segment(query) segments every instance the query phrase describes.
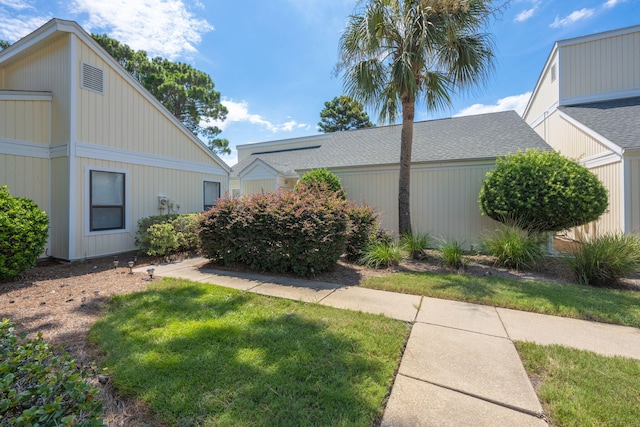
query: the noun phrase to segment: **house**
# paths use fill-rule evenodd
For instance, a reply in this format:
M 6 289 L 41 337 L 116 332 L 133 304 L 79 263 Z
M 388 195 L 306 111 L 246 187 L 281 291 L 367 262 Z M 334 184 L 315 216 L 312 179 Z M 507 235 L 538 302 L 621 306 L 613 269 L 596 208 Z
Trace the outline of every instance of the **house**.
M 114 254 L 133 249 L 138 218 L 172 212 L 198 212 L 213 204 L 216 198 L 228 190 L 229 167 L 173 116 L 75 22 L 53 19 L 0 53 L 0 185 L 8 185 L 11 195 L 32 198 L 50 217 L 50 231 L 46 255 L 71 260 Z
M 640 232 L 640 25 L 631 27 L 555 42 L 522 118 L 554 149 L 568 157 L 576 159 L 598 176 L 609 191 L 609 206 L 607 211 L 596 221 L 581 227 L 581 231 L 590 235 L 609 232 Z
M 493 229 L 497 223 L 479 213 L 478 195 L 486 173 L 493 168 L 497 157 L 532 148 L 550 150 L 549 146 L 513 111 L 419 122 L 415 122 L 411 174 L 411 205 L 412 229 L 445 238 L 457 239 L 471 245 L 486 229 Z M 398 186 L 401 125 L 393 125 L 283 140 L 265 142 L 238 146 L 238 163 L 233 167 L 230 182 L 231 191 L 236 195 L 272 191 L 282 188 L 292 188 L 299 177 L 307 171 L 317 168 L 327 168 L 339 177 L 349 199 L 368 204 L 381 214 L 381 227 L 397 233 L 398 217 Z

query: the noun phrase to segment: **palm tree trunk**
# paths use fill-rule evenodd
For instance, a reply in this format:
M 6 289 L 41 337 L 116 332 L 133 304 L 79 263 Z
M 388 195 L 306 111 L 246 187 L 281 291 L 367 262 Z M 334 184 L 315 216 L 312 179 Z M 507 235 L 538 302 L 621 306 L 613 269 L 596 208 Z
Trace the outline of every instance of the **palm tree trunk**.
M 399 218 L 399 231 L 400 235 L 411 233 L 410 200 L 410 171 L 412 151 L 413 133 L 415 106 L 415 100 L 409 96 L 402 96 L 402 119 L 400 161 L 399 180 L 398 208 Z

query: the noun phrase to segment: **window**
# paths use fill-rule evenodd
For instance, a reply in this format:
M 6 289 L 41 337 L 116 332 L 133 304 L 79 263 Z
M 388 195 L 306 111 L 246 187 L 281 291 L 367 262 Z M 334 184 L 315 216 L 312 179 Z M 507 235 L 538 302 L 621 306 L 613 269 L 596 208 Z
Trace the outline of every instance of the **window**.
M 117 230 L 125 228 L 125 173 L 90 170 L 90 231 Z
M 551 68 L 551 82 L 555 81 L 557 77 L 557 69 L 556 64 L 553 64 Z
M 203 186 L 203 190 L 204 210 L 206 211 L 212 208 L 215 204 L 217 200 L 220 196 L 220 183 L 218 182 L 204 181 Z

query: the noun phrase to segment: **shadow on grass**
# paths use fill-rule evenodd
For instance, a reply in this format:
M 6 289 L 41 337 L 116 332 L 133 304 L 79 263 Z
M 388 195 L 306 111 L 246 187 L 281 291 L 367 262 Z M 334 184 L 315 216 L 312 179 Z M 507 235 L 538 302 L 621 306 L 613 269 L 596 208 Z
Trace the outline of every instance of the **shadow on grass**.
M 115 385 L 124 393 L 141 397 L 171 425 L 332 425 L 372 425 L 381 415 L 383 400 L 390 386 L 405 338 L 406 326 L 396 323 L 398 341 L 394 356 L 388 356 L 382 346 L 361 335 L 381 319 L 375 316 L 355 318 L 324 307 L 297 304 L 291 301 L 261 297 L 229 290 L 215 289 L 209 292 L 204 286 L 186 285 L 116 298 L 110 314 L 95 325 L 91 335 L 107 353 L 106 363 L 113 371 Z

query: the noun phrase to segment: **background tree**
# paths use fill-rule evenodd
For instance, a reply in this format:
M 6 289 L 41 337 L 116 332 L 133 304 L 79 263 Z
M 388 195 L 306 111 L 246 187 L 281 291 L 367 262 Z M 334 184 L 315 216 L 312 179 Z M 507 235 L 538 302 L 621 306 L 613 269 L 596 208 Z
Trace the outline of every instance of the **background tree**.
M 524 229 L 543 232 L 561 231 L 596 220 L 603 214 L 608 205 L 607 191 L 596 175 L 581 165 L 555 152 L 544 152 L 537 150 L 529 150 L 525 153 L 519 153 L 497 159 L 497 167 L 488 173 L 479 193 L 479 204 L 482 213 L 499 222 L 513 222 Z
M 491 0 L 369 0 L 358 13 L 352 15 L 340 40 L 340 57 L 337 69 L 342 72 L 347 94 L 380 112 L 380 120 L 394 122 L 400 112 L 402 120 L 398 205 L 399 213 L 399 233 L 406 234 L 411 233 L 410 202 L 410 171 L 415 107 L 417 102 L 423 103 L 430 112 L 451 105 L 451 93 L 476 87 L 486 79 L 492 68 L 493 46 L 490 36 L 484 31 L 492 13 Z
M 11 45 L 11 43 L 6 40 L 1 40 L 0 38 L 0 51 L 5 49 Z
M 222 131 L 211 122 L 225 120 L 228 111 L 221 103 L 221 97 L 209 75 L 192 67 L 188 64 L 173 61 L 160 57 L 150 59 L 144 50 L 135 51 L 128 46 L 106 36 L 93 34 L 92 37 L 138 81 L 195 135 L 206 138 L 209 148 L 214 152 L 230 154 L 229 141 L 217 137 Z
M 326 133 L 366 128 L 375 126 L 370 121 L 368 114 L 364 110 L 363 105 L 349 96 L 343 95 L 324 103 L 325 107 L 320 113 L 321 121 L 317 124 L 322 132 Z

